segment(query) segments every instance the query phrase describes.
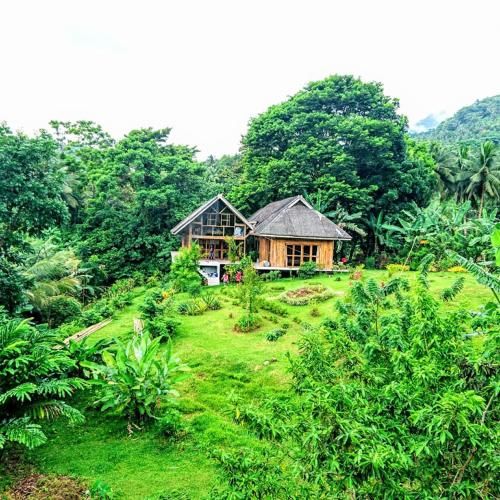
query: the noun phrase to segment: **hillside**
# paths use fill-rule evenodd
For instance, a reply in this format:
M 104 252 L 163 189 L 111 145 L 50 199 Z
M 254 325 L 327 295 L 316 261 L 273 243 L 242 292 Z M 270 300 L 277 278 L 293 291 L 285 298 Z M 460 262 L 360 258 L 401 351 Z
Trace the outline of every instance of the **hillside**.
M 451 117 L 443 121 L 434 129 L 421 133 L 415 134 L 415 137 L 422 139 L 439 140 L 445 142 L 457 142 L 461 141 L 474 142 L 484 141 L 488 139 L 498 144 L 500 143 L 500 94 L 477 101 L 473 104 L 462 108 Z
M 336 317 L 336 299 L 347 295 L 351 287 L 349 276 L 342 274 L 338 276 L 320 276 L 313 280 L 287 279 L 266 283 L 262 295 L 274 304 L 283 291 L 318 284 L 324 285 L 333 292 L 333 297 L 323 302 L 300 306 L 282 305 L 288 313 L 285 318 L 268 311 L 261 311 L 262 327 L 248 334 L 234 332 L 235 320 L 244 313 L 239 303 L 236 285 L 209 288 L 206 292 L 216 296 L 222 306 L 220 310 L 206 312 L 201 316 L 176 315 L 181 327 L 173 342 L 176 354 L 191 367 L 190 374 L 178 387 L 181 396 L 176 407 L 182 413 L 185 429 L 176 439 L 169 439 L 157 431 L 154 426 L 128 428 L 126 420 L 118 416 L 106 416 L 93 407 L 91 400 L 84 397 L 78 403 L 86 412 L 86 423 L 77 427 L 62 422 L 54 423 L 50 430 L 50 441 L 27 456 L 28 461 L 38 473 L 82 478 L 89 486 L 100 480 L 111 488 L 116 498 L 131 499 L 192 499 L 207 498 L 212 488 L 225 483 L 224 472 L 213 456 L 215 450 L 231 453 L 241 449 L 260 450 L 270 445 L 270 441 L 263 438 L 234 419 L 234 398 L 238 397 L 241 405 L 286 394 L 291 378 L 287 353 L 296 354 L 299 342 L 307 325 L 318 325 L 326 319 Z M 133 319 L 140 315 L 139 308 L 144 298 L 144 289 L 135 289 L 133 302 L 115 316 L 112 322 L 90 338 L 91 342 L 114 337 L 126 341 L 132 334 Z M 466 273 L 464 288 L 456 301 L 443 304 L 444 309 L 457 309 L 461 306 L 477 307 L 488 299 L 490 292 Z M 429 279 L 436 297 L 457 278 L 454 273 L 432 273 Z M 18 478 L 15 474 L 6 473 L 0 463 L 0 491 Z M 287 323 L 287 334 L 273 342 L 266 340 L 266 334 Z M 364 277 L 387 281 L 387 273 L 383 271 L 366 271 Z M 188 299 L 187 294 L 180 294 L 175 300 L 179 303 Z M 407 273 L 407 277 L 413 284 L 417 273 Z

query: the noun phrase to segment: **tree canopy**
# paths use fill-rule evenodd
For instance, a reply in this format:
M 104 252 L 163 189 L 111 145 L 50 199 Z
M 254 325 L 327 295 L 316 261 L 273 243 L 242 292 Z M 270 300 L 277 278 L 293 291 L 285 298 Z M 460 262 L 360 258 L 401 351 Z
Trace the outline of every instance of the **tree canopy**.
M 276 199 L 306 192 L 314 192 L 320 189 L 330 193 L 330 209 L 338 203 L 348 209 L 365 213 L 382 210 L 393 211 L 397 206 L 414 200 L 425 204 L 430 194 L 429 185 L 433 183 L 432 172 L 426 164 L 409 157 L 405 134 L 407 124 L 405 118 L 398 114 L 398 101 L 385 95 L 381 84 L 364 82 L 351 76 L 336 75 L 310 84 L 283 103 L 272 106 L 265 112 L 250 121 L 248 132 L 242 143 L 243 175 L 241 185 L 234 188 L 231 195 L 234 201 L 247 210 L 253 210 Z

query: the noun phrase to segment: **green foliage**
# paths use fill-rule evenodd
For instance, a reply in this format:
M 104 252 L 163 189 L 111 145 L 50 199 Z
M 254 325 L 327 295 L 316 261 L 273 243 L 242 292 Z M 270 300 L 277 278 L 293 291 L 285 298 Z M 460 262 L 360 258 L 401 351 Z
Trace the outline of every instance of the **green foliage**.
M 101 480 L 96 480 L 91 486 L 89 490 L 90 496 L 92 499 L 105 500 L 113 500 L 114 496 L 112 489 L 107 483 Z
M 306 279 L 314 277 L 317 273 L 318 272 L 318 268 L 316 262 L 312 261 L 307 261 L 303 263 L 302 263 L 300 267 L 298 272 L 298 276 L 301 278 Z
M 241 264 L 243 270 L 242 277 L 242 282 L 239 286 L 238 292 L 242 306 L 248 311 L 248 315 L 251 316 L 255 314 L 258 304 L 259 298 L 263 290 L 263 284 L 259 275 L 248 257 L 242 259 Z
M 84 380 L 68 375 L 75 367 L 75 363 L 65 350 L 56 348 L 57 342 L 55 336 L 49 332 L 36 330 L 25 321 L 11 320 L 0 325 L 0 449 L 4 448 L 8 442 L 18 443 L 29 448 L 36 447 L 48 441 L 41 425 L 42 421 L 52 421 L 64 416 L 72 423 L 81 423 L 84 419 L 82 414 L 66 402 L 77 390 L 83 389 L 88 385 Z
M 282 328 L 278 328 L 272 330 L 267 333 L 265 337 L 267 341 L 274 342 L 276 341 L 284 335 L 286 334 L 286 329 Z
M 409 271 L 409 266 L 408 266 L 404 264 L 390 264 L 386 266 L 387 272 L 388 270 L 389 277 L 392 277 L 394 274 L 401 273 Z
M 140 336 L 134 336 L 125 344 L 117 339 L 114 350 L 107 350 L 103 352 L 102 357 L 103 365 L 87 361 L 80 364 L 92 371 L 95 382 L 100 390 L 96 404 L 100 406 L 102 411 L 125 416 L 130 420 L 138 422 L 148 418 L 153 418 L 160 410 L 162 404 L 166 404 L 174 397 L 179 395 L 173 387 L 181 378 L 181 374 L 188 368 L 176 357 L 172 354 L 170 342 L 165 351 L 160 351 L 160 344 L 161 338 L 152 339 L 148 333 L 144 333 Z
M 434 129 L 417 135 L 418 138 L 438 140 L 449 143 L 467 142 L 476 143 L 486 140 L 490 140 L 497 144 L 500 144 L 500 96 L 498 95 L 479 100 L 469 106 L 464 107 L 459 110 L 451 117 L 443 121 Z
M 179 321 L 174 318 L 167 317 L 161 316 L 157 316 L 153 318 L 146 321 L 145 326 L 146 331 L 150 334 L 152 338 L 159 338 L 164 341 L 172 340 L 178 332 L 179 327 L 180 325 Z
M 449 301 L 454 300 L 457 295 L 463 290 L 465 279 L 466 278 L 462 277 L 459 278 L 453 282 L 452 286 L 442 291 L 441 298 L 445 301 Z
M 497 267 L 500 267 L 500 223 L 497 223 L 491 235 L 491 240 L 492 246 L 495 252 L 495 258 Z
M 164 313 L 166 306 L 162 290 L 158 288 L 156 288 L 148 291 L 145 296 L 143 302 L 139 308 L 140 311 L 143 318 L 149 320 L 153 320 L 155 317 L 160 316 Z
M 182 419 L 182 416 L 180 412 L 173 408 L 170 408 L 165 414 L 158 418 L 155 424 L 155 432 L 160 436 L 167 439 L 171 440 L 176 437 L 180 435 L 185 429 L 185 425 Z
M 218 310 L 222 307 L 220 302 L 217 298 L 217 297 L 212 294 L 204 294 L 201 298 L 208 310 Z
M 195 316 L 203 314 L 204 312 L 208 310 L 208 306 L 206 302 L 199 300 L 191 299 L 191 300 L 183 302 L 178 303 L 177 310 L 180 314 L 190 316 Z
M 338 204 L 349 213 L 361 212 L 365 218 L 371 212 L 395 213 L 412 200 L 424 205 L 431 194 L 431 187 L 434 183 L 432 169 L 418 159 L 420 154 L 416 151 L 413 158 L 407 156 L 408 145 L 405 139 L 406 120 L 398 114 L 398 101 L 383 94 L 382 84 L 364 82 L 351 76 L 335 75 L 320 81 L 313 82 L 284 102 L 270 107 L 266 112 L 251 120 L 247 134 L 243 139 L 242 155 L 243 175 L 242 182 L 233 189 L 230 197 L 243 208 L 250 212 L 272 201 L 301 193 L 315 193 L 319 189 L 328 194 L 329 205 L 324 207 L 325 211 L 333 210 Z
M 299 498 L 292 494 L 298 490 L 294 488 L 293 483 L 288 484 L 284 478 L 283 470 L 279 463 L 275 461 L 270 453 L 261 453 L 248 449 L 233 453 L 228 453 L 215 449 L 211 454 L 218 464 L 223 478 L 227 481 L 228 487 L 215 488 L 210 492 L 210 497 L 220 499 L 279 498 Z
M 199 273 L 199 261 L 201 258 L 201 250 L 197 244 L 193 244 L 190 247 L 182 248 L 172 264 L 169 278 L 175 290 L 179 292 L 188 292 L 193 295 L 198 295 L 201 287 L 201 277 Z
M 313 302 L 313 303 L 320 302 L 327 300 L 334 295 L 332 291 L 323 285 L 310 285 L 282 293 L 279 297 L 281 301 L 290 305 L 297 306 L 306 305 Z
M 314 489 L 316 498 L 344 498 L 356 495 L 371 498 L 392 498 L 453 496 L 496 497 L 500 492 L 496 480 L 496 422 L 499 414 L 495 404 L 498 389 L 495 380 L 498 363 L 493 353 L 498 347 L 498 328 L 494 325 L 479 343 L 463 333 L 471 329 L 469 315 L 462 312 L 444 312 L 428 291 L 425 266 L 413 292 L 406 281 L 396 277 L 384 286 L 370 279 L 365 283 L 356 282 L 347 301 L 338 304 L 339 317 L 333 322 L 323 322 L 322 327 L 306 330 L 299 344 L 300 355 L 290 357 L 294 386 L 288 397 L 276 405 L 272 399 L 249 405 L 239 405 L 235 417 L 263 439 L 272 440 L 278 461 L 291 461 L 290 466 L 296 475 L 296 483 Z M 239 480 L 243 485 L 254 477 L 254 470 L 241 470 Z M 289 484 L 284 477 L 278 484 Z
M 246 314 L 238 319 L 234 327 L 235 330 L 239 332 L 246 333 L 253 331 L 260 327 L 261 322 L 257 316 L 253 314 Z
M 281 317 L 285 317 L 289 314 L 287 309 L 282 305 L 279 302 L 271 300 L 261 299 L 259 302 L 259 308 L 263 310 L 267 311 Z
M 270 282 L 271 281 L 275 281 L 281 278 L 281 272 L 278 270 L 272 270 L 274 271 L 269 271 L 265 273 L 261 276 L 262 281 Z

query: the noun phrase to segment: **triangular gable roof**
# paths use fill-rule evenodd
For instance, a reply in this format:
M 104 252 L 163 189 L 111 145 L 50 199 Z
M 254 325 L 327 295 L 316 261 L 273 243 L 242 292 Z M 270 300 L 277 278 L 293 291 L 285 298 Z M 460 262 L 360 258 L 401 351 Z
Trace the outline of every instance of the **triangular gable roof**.
M 351 236 L 321 213 L 315 210 L 301 195 L 274 202 L 269 204 L 255 213 L 250 219 L 254 226 L 253 234 L 257 235 L 266 236 L 297 238 L 305 238 L 334 240 L 350 240 Z
M 206 202 L 180 222 L 171 230 L 171 233 L 178 234 L 192 222 L 200 215 L 205 211 L 211 207 L 216 201 L 220 200 L 239 218 L 251 229 L 253 229 L 253 227 L 247 219 L 227 200 L 226 200 L 222 194 L 218 194 L 218 195 Z

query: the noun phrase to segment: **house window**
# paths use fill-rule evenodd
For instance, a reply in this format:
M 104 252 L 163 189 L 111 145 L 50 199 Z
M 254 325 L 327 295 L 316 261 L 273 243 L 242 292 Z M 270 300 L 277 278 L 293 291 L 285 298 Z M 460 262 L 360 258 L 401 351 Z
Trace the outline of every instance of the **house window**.
M 286 246 L 286 261 L 287 267 L 299 267 L 303 263 L 309 261 L 317 262 L 318 252 L 318 245 L 300 244 L 291 244 Z
M 207 216 L 207 225 L 217 225 L 217 214 L 215 213 L 208 213 Z
M 220 215 L 221 219 L 221 226 L 231 226 L 233 225 L 232 220 L 232 214 L 227 213 L 223 213 Z

